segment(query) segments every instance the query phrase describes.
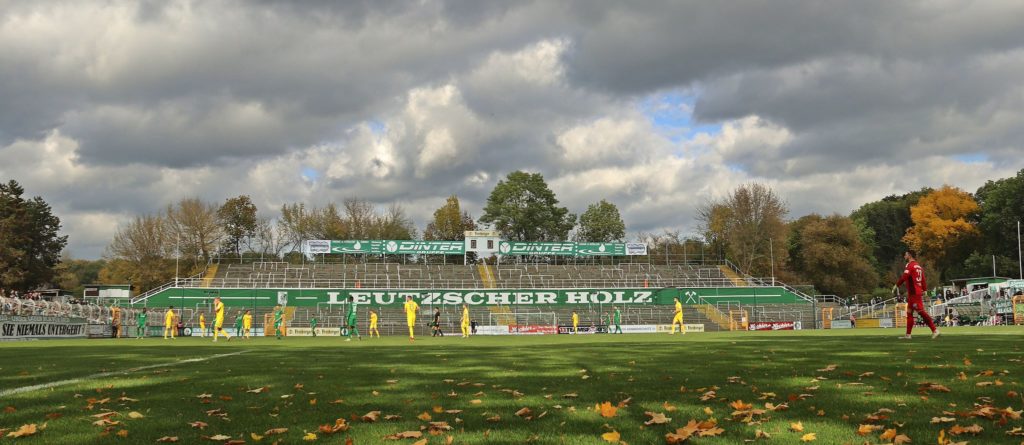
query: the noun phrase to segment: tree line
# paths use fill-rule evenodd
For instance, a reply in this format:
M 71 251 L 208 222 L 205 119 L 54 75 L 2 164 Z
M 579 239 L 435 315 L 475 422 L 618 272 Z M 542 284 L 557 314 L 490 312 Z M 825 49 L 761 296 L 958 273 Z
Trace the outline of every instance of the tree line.
M 1017 225 L 1024 217 L 1024 169 L 1012 177 L 989 181 L 973 193 L 946 185 L 937 189 L 927 188 L 867 203 L 847 215 L 807 215 L 789 220 L 787 204 L 769 187 L 762 184 L 749 184 L 738 187 L 723 199 L 714 200 L 698 208 L 701 237 L 715 249 L 720 250 L 742 270 L 754 276 L 767 276 L 774 270 L 776 277 L 785 282 L 813 284 L 818 292 L 848 297 L 857 295 L 865 299 L 888 294 L 888 289 L 903 270 L 903 254 L 908 248 L 917 251 L 931 283 L 938 284 L 957 278 L 998 276 L 1015 277 L 1019 275 Z
M 0 185 L 0 287 L 25 290 L 47 285 L 80 291 L 84 283 L 132 283 L 136 290 L 150 289 L 178 276 L 187 277 L 203 271 L 213 256 L 298 260 L 304 239 L 394 239 L 463 240 L 465 231 L 485 227 L 500 231 L 505 239 L 520 241 L 576 241 L 619 242 L 626 240 L 626 226 L 616 205 L 605 200 L 591 204 L 578 216 L 562 205 L 541 174 L 515 171 L 499 181 L 489 195 L 479 219 L 463 209 L 457 196 L 448 197 L 420 232 L 401 204 L 382 206 L 355 197 L 318 207 L 296 202 L 282 205 L 276 218 L 262 217 L 253 201 L 245 194 L 215 204 L 195 198 L 183 199 L 153 214 L 138 215 L 120 225 L 100 261 L 76 260 L 61 255 L 68 238 L 60 235 L 60 221 L 41 197 L 23 198 L 24 191 L 15 181 Z M 785 283 L 811 283 L 819 293 L 843 296 L 882 294 L 902 268 L 902 254 L 908 247 L 919 251 L 933 283 L 960 277 L 991 275 L 994 256 L 997 275 L 1016 276 L 1016 225 L 1024 213 L 1024 169 L 1015 176 L 987 182 L 973 194 L 947 185 L 937 189 L 927 188 L 866 203 L 848 215 L 806 215 L 791 219 L 786 201 L 769 186 L 756 183 L 741 185 L 722 198 L 712 200 L 697 208 L 698 232 L 635 233 L 633 240 L 647 243 L 652 258 L 694 256 L 699 252 L 730 259 L 741 271 L 764 278 L 772 274 Z
M 457 196 L 448 197 L 420 233 L 402 205 L 397 203 L 382 207 L 363 199 L 350 198 L 320 207 L 299 203 L 285 203 L 275 219 L 261 217 L 250 197 L 244 195 L 228 199 L 219 205 L 194 198 L 184 199 L 155 214 L 137 216 L 119 227 L 104 255 L 104 263 L 97 276 L 103 283 L 131 283 L 137 290 L 153 288 L 170 280 L 175 276 L 187 277 L 201 272 L 214 255 L 225 257 L 300 260 L 303 241 L 314 239 L 396 239 L 463 240 L 465 231 L 475 230 L 481 225 L 492 227 L 508 239 L 523 241 L 559 241 L 567 239 L 575 228 L 575 237 L 591 241 L 621 241 L 625 236 L 625 225 L 615 205 L 603 200 L 590 206 L 579 218 L 561 206 L 541 175 L 516 171 L 497 183 L 490 195 L 481 217 L 476 219 L 463 209 Z

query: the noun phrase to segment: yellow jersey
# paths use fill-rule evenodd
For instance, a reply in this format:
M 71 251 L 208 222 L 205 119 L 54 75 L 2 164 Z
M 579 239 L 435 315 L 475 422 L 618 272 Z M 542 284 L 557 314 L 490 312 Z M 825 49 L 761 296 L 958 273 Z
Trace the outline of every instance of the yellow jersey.
M 469 318 L 469 312 L 468 308 L 464 308 L 463 311 L 461 324 L 468 325 L 470 321 Z
M 114 324 L 119 324 L 120 322 L 121 316 L 121 312 L 120 308 L 116 307 L 115 307 L 111 309 L 112 313 L 112 320 Z
M 205 326 L 205 316 L 202 314 L 200 314 L 199 321 L 200 326 Z
M 404 308 L 407 316 L 407 318 L 415 318 L 417 313 L 419 309 L 419 305 L 412 299 L 404 304 Z
M 246 330 L 247 329 L 251 328 L 252 317 L 251 314 L 245 314 L 243 317 L 243 326 Z
M 677 301 L 676 303 L 675 301 L 675 313 L 680 313 L 683 311 L 681 302 Z
M 169 326 L 173 325 L 175 316 L 174 311 L 169 309 L 165 314 L 165 326 Z
M 376 325 L 378 320 L 378 317 L 376 313 L 371 313 L 370 316 L 370 320 L 369 318 L 370 325 Z
M 573 314 L 572 317 L 572 322 L 574 326 L 577 325 L 578 325 L 579 318 L 577 314 Z
M 215 306 L 215 313 L 216 321 L 219 323 L 223 322 L 224 316 L 224 306 L 223 302 L 218 302 Z

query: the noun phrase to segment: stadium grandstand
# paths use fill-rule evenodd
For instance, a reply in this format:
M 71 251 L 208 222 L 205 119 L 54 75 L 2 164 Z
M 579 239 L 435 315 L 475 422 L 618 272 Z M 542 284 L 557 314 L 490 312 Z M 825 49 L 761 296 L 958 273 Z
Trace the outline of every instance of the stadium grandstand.
M 839 307 L 836 301 L 823 300 L 769 278 L 750 277 L 725 259 L 711 256 L 649 256 L 644 245 L 573 243 L 511 243 L 491 238 L 492 252 L 475 252 L 489 261 L 469 261 L 471 240 L 439 243 L 459 243 L 453 250 L 437 254 L 429 249 L 446 247 L 409 241 L 315 241 L 311 243 L 332 243 L 336 248 L 306 253 L 297 261 L 213 260 L 200 275 L 182 278 L 117 303 L 160 311 L 174 305 L 185 326 L 197 326 L 200 312 L 209 318 L 213 298 L 219 297 L 227 304 L 229 321 L 243 310 L 252 310 L 258 335 L 269 320 L 269 315 L 279 303 L 285 308 L 287 326 L 294 335 L 307 335 L 311 319 L 318 319 L 318 329 L 329 335 L 338 333 L 351 296 L 360 306 L 360 323 L 365 323 L 366 310 L 377 311 L 382 334 L 404 334 L 406 330 L 402 303 L 407 295 L 419 302 L 422 312 L 417 334 L 429 333 L 428 323 L 436 310 L 440 310 L 442 331 L 457 332 L 463 303 L 469 305 L 472 323 L 478 333 L 554 333 L 567 325 L 574 310 L 580 315 L 580 327 L 590 332 L 605 332 L 609 315 L 619 308 L 625 332 L 665 332 L 674 314 L 674 301 L 677 297 L 684 306 L 684 320 L 690 331 L 813 328 L 822 325 L 822 308 Z M 517 249 L 537 249 L 519 256 Z M 565 251 L 554 255 L 550 250 L 564 247 Z
M 422 253 L 415 249 L 438 247 L 427 242 L 402 241 L 412 244 L 408 248 L 383 241 L 324 241 L 342 247 L 290 257 L 293 261 L 266 261 L 255 258 L 214 258 L 199 275 L 175 280 L 132 297 L 129 286 L 87 285 L 83 302 L 56 298 L 0 298 L 0 310 L 4 315 L 66 317 L 88 326 L 90 337 L 112 336 L 113 307 L 118 309 L 123 333 L 134 332 L 138 313 L 144 308 L 150 313 L 146 335 L 161 335 L 166 308 L 175 307 L 179 335 L 198 335 L 200 313 L 211 321 L 213 298 L 220 297 L 227 306 L 228 325 L 245 310 L 252 311 L 256 336 L 265 334 L 276 306 L 283 306 L 288 335 L 310 335 L 311 320 L 316 319 L 320 335 L 339 335 L 351 300 L 360 305 L 360 325 L 365 324 L 368 309 L 378 313 L 380 331 L 385 335 L 404 335 L 407 330 L 402 304 L 407 295 L 420 303 L 421 309 L 417 335 L 429 334 L 434 312 L 439 310 L 442 332 L 457 333 L 463 304 L 468 305 L 474 331 L 479 334 L 564 333 L 574 310 L 580 317 L 580 328 L 587 332 L 608 332 L 609 317 L 618 309 L 624 332 L 668 332 L 677 298 L 683 305 L 684 322 L 689 331 L 762 330 L 856 327 L 902 327 L 906 305 L 897 298 L 859 305 L 766 278 L 750 277 L 726 259 L 711 255 L 648 255 L 645 246 L 630 246 L 632 255 L 626 255 L 627 245 L 610 243 L 589 250 L 581 243 L 537 243 L 539 252 L 527 255 L 505 254 L 511 249 L 501 240 L 494 252 L 480 252 L 487 261 L 475 261 L 468 243 L 446 254 Z M 1014 307 L 1024 304 L 1024 282 L 971 281 L 945 294 L 947 298 L 935 300 L 930 310 L 938 321 L 953 313 L 957 324 L 989 324 L 1014 319 Z M 567 255 L 550 255 L 551 244 L 565 245 Z

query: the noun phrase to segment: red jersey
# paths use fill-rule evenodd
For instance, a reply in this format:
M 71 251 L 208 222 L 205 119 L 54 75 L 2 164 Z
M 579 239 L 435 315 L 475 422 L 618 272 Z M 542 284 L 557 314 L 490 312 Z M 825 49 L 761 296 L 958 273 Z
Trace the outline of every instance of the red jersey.
M 915 261 L 912 261 L 907 264 L 904 272 L 896 285 L 900 285 L 906 282 L 907 286 L 907 292 L 909 297 L 919 297 L 923 295 L 927 286 L 922 267 Z

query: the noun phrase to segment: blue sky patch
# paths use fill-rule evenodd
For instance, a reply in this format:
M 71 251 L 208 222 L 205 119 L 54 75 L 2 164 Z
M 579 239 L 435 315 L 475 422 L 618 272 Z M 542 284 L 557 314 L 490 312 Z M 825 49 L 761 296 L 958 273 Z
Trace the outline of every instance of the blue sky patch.
M 964 163 L 981 163 L 988 162 L 989 158 L 987 154 L 983 153 L 969 153 L 967 154 L 961 154 L 953 155 L 952 157 L 957 160 Z
M 301 175 L 303 179 L 310 182 L 314 182 L 319 179 L 321 175 L 319 171 L 311 167 L 303 167 L 301 170 Z
M 372 134 L 379 137 L 385 134 L 386 130 L 386 125 L 382 122 L 378 120 L 368 120 L 367 124 Z
M 696 123 L 693 119 L 693 109 L 696 99 L 696 95 L 678 90 L 674 90 L 651 95 L 641 101 L 638 106 L 641 111 L 658 131 L 673 142 L 681 142 L 691 138 L 699 133 L 718 134 L 721 130 L 721 124 Z

